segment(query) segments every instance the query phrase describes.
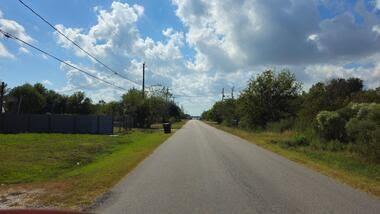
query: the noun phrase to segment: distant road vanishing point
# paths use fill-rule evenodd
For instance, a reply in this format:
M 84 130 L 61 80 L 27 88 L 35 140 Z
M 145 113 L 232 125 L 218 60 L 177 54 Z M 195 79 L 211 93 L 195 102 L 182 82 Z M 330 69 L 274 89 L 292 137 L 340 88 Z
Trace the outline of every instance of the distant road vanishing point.
M 336 181 L 259 147 L 227 133 L 216 129 L 200 121 L 191 120 L 182 129 L 178 131 L 111 190 L 109 198 L 99 205 L 95 212 L 102 213 L 345 213 L 380 213 L 380 200 Z

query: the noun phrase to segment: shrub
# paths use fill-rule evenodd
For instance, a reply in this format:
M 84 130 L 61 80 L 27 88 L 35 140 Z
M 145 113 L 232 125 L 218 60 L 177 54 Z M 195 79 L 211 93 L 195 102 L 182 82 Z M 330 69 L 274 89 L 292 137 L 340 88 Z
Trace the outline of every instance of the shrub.
M 380 162 L 380 126 L 374 121 L 368 120 L 360 120 L 357 118 L 353 118 L 347 123 L 346 127 L 348 136 L 350 140 L 356 144 L 356 151 L 368 159 L 374 160 L 375 161 Z
M 348 121 L 355 116 L 356 116 L 356 115 L 358 111 L 357 109 L 353 108 L 354 107 L 352 106 L 356 104 L 351 104 L 345 107 L 338 110 L 337 111 L 337 112 L 341 117 L 347 121 Z
M 346 125 L 347 134 L 350 140 L 350 141 L 354 142 L 365 143 L 369 143 L 369 141 L 371 141 L 372 132 L 376 129 L 376 123 L 372 121 L 368 120 L 360 120 L 357 118 L 352 118 Z
M 294 119 L 293 118 L 289 118 L 287 119 L 283 119 L 277 122 L 271 122 L 267 123 L 266 129 L 269 131 L 276 132 L 283 132 L 291 129 L 292 128 L 294 123 Z
M 359 103 L 353 103 L 351 107 L 353 110 L 357 112 L 357 113 L 356 117 L 359 119 L 369 119 L 375 121 L 377 121 L 378 125 L 380 122 L 380 104 L 374 103 L 363 103 L 357 104 Z
M 294 144 L 297 146 L 306 146 L 310 143 L 309 142 L 306 136 L 299 134 L 297 134 L 293 139 Z
M 300 134 L 296 134 L 293 138 L 284 140 L 271 140 L 271 143 L 276 144 L 283 148 L 288 148 L 293 147 L 306 146 L 310 143 L 309 142 L 305 136 Z
M 336 112 L 325 111 L 321 111 L 317 116 L 316 118 L 317 122 L 317 130 L 321 137 L 327 140 L 337 140 L 344 141 L 346 135 L 345 128 L 346 121 Z
M 333 140 L 326 143 L 325 151 L 326 150 L 334 152 L 341 151 L 345 149 L 345 145 L 340 142 L 340 141 L 337 140 Z
M 353 104 L 351 108 L 357 111 L 356 116 L 351 119 L 346 125 L 346 130 L 350 141 L 355 144 L 353 147 L 354 151 L 360 154 L 364 157 L 372 161 L 380 162 L 380 104 L 372 103 L 363 103 L 359 104 Z

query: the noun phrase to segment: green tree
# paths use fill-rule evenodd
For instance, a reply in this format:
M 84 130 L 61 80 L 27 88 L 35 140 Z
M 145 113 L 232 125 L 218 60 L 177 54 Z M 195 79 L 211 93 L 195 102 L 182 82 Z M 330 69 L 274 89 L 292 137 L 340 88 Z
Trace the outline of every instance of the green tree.
M 107 103 L 103 101 L 102 103 L 100 100 L 97 106 L 97 113 L 100 114 L 116 116 L 120 116 L 123 115 L 123 110 L 121 102 L 115 101 L 114 101 Z
M 139 127 L 144 127 L 148 126 L 149 109 L 149 105 L 146 104 L 144 99 L 143 99 L 141 91 L 133 88 L 129 90 L 126 94 L 122 95 L 122 105 L 124 110 L 124 114 L 125 114 L 133 118 L 134 118 L 134 126 Z
M 11 97 L 17 98 L 18 102 L 9 102 L 7 103 L 7 107 L 8 111 L 13 112 L 18 112 L 18 108 L 20 107 L 19 112 L 22 113 L 40 113 L 43 109 L 46 103 L 46 98 L 41 94 L 39 92 L 36 88 L 29 84 L 25 84 L 14 88 L 9 92 L 8 96 Z
M 287 70 L 283 70 L 277 74 L 273 71 L 269 70 L 264 72 L 255 78 L 253 78 L 249 81 L 248 86 L 243 92 L 239 98 L 238 103 L 240 115 L 244 126 L 248 128 L 265 127 L 268 122 L 274 122 L 284 118 L 292 117 L 296 115 L 297 109 L 296 100 L 300 93 L 301 87 L 301 83 L 297 81 L 294 74 Z
M 333 79 L 325 83 L 319 82 L 315 84 L 310 88 L 309 93 L 303 94 L 303 102 L 302 107 L 299 113 L 300 120 L 307 121 L 314 121 L 315 117 L 319 112 L 324 110 L 329 111 L 335 111 L 346 106 L 355 99 L 358 100 L 365 100 L 363 95 L 366 94 L 363 90 L 363 81 L 357 78 L 353 78 L 343 79 L 339 78 L 337 79 Z M 373 99 L 373 94 L 370 95 Z
M 92 102 L 90 98 L 86 97 L 84 92 L 75 92 L 74 94 L 68 97 L 67 102 L 67 108 L 66 106 L 67 113 L 76 114 L 89 114 L 94 113 L 94 109 L 92 105 Z

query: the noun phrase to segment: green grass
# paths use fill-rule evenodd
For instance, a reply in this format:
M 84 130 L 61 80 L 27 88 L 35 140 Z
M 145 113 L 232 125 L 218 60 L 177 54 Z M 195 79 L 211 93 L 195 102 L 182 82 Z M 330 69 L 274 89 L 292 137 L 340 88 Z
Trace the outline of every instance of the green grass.
M 48 180 L 94 161 L 102 155 L 106 155 L 117 149 L 122 145 L 132 142 L 129 135 L 123 135 L 115 137 L 104 135 L 83 135 L 61 134 L 0 134 L 0 183 L 6 184 L 31 182 Z
M 238 136 L 271 151 L 279 154 L 291 160 L 295 161 L 329 176 L 336 178 L 342 182 L 372 194 L 376 196 L 380 196 L 380 165 L 375 163 L 368 162 L 354 154 L 344 151 L 330 152 L 332 151 L 315 150 L 307 146 L 303 146 L 286 148 L 278 144 L 271 143 L 277 141 L 291 139 L 295 134 L 291 132 L 280 133 L 264 132 L 250 132 L 242 130 L 236 128 L 232 128 L 214 124 L 210 124 L 213 126 Z
M 178 129 L 182 127 L 188 120 L 182 120 L 173 124 L 172 125 L 172 129 Z M 157 124 L 152 124 L 151 127 L 153 129 L 163 129 L 163 127 L 162 123 L 155 123 Z
M 116 136 L 98 135 L 47 134 L 0 134 L 0 183 L 6 184 L 4 188 L 13 188 L 21 185 L 26 186 L 30 189 L 37 188 L 45 189 L 46 194 L 41 195 L 37 199 L 42 206 L 46 206 L 78 208 L 88 206 L 99 196 L 115 184 L 156 148 L 172 135 L 165 134 L 157 130 L 135 130 L 128 134 Z

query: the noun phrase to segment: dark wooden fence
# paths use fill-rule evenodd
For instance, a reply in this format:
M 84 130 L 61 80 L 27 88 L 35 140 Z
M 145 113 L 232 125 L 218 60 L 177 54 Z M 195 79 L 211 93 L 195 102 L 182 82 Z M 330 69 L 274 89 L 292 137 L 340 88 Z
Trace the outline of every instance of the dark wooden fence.
M 126 116 L 115 116 L 113 117 L 114 131 L 117 132 L 123 132 L 132 130 L 133 127 L 134 129 L 134 121 L 132 117 Z
M 86 134 L 113 134 L 113 116 L 93 115 L 71 115 L 29 114 L 13 114 L 7 113 L 5 114 L 0 114 L 0 133 L 27 133 L 25 132 L 34 133 L 77 133 Z

